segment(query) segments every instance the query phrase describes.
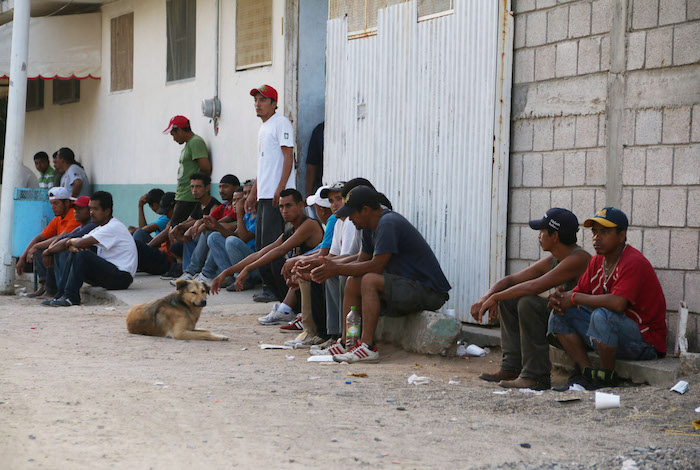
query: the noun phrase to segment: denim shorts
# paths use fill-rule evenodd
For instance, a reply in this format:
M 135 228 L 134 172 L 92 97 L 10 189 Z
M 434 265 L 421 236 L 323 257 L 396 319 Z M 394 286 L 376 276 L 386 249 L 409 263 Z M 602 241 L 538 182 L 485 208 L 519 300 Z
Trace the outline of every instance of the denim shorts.
M 437 311 L 449 298 L 448 293 L 438 292 L 421 284 L 420 282 L 390 273 L 383 274 L 385 284 L 382 314 L 389 316 L 401 316 L 425 310 L 432 311 Z
M 551 313 L 548 325 L 548 333 L 559 334 L 567 334 L 576 333 L 582 337 L 587 346 L 595 349 L 595 340 L 606 345 L 617 348 L 616 355 L 617 359 L 638 360 L 649 360 L 658 358 L 654 348 L 644 340 L 636 322 L 623 313 L 614 312 L 604 308 L 598 308 L 594 310 L 584 306 L 567 309 L 563 314 Z

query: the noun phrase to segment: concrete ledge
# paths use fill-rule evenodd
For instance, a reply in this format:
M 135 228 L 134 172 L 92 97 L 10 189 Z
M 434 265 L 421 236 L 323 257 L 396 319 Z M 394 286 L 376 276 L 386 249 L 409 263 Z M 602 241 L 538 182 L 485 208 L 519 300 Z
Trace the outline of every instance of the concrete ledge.
M 616 370 L 621 377 L 630 380 L 635 383 L 647 383 L 651 385 L 664 386 L 672 386 L 681 375 L 681 364 L 679 358 L 669 357 L 651 361 L 626 361 L 620 360 L 616 361 Z M 570 357 L 562 350 L 550 346 L 550 357 L 553 365 L 569 371 L 573 369 L 574 364 Z M 600 367 L 600 361 L 597 354 L 590 352 L 588 355 L 594 366 Z
M 461 330 L 460 339 L 467 344 L 475 344 L 481 347 L 491 347 L 500 346 L 500 327 L 495 327 L 479 326 L 471 324 L 463 324 L 461 326 Z
M 101 287 L 97 287 L 86 285 L 81 288 L 81 296 L 84 303 L 97 304 L 108 304 L 118 306 L 127 306 L 128 304 L 120 299 L 113 293 Z
M 460 323 L 456 318 L 432 311 L 425 311 L 402 317 L 392 317 L 382 316 L 379 320 L 375 335 L 377 341 L 393 343 L 407 351 L 426 354 L 439 354 L 446 355 L 451 348 L 455 349 L 457 337 L 460 333 Z

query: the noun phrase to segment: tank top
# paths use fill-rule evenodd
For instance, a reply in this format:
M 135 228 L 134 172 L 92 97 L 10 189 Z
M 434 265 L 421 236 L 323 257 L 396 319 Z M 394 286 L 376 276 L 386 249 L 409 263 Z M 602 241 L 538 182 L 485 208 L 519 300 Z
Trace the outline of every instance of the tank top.
M 579 278 L 575 278 L 565 282 L 565 283 L 561 284 L 565 291 L 569 291 L 573 289 L 578 283 Z M 583 252 L 587 253 L 588 252 L 579 246 L 577 244 L 573 249 L 569 256 L 570 256 L 577 252 Z M 550 271 L 554 269 L 558 265 L 560 261 L 554 256 L 550 267 Z
M 305 240 L 300 246 L 296 247 L 290 251 L 290 257 L 294 257 L 308 252 L 316 247 L 316 245 L 308 245 Z M 286 224 L 288 225 L 283 234 L 283 242 L 290 238 L 294 234 L 296 229 L 290 224 Z M 309 217 L 303 214 L 302 220 L 299 226 L 301 226 Z M 317 223 L 322 227 L 321 223 L 316 219 L 312 219 Z

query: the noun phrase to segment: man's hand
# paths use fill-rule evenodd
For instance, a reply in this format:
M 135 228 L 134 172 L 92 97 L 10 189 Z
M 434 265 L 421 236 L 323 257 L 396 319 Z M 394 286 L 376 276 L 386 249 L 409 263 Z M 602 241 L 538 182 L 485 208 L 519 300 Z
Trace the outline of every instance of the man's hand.
M 273 207 L 277 207 L 279 206 L 279 202 L 280 194 L 284 189 L 283 187 L 279 187 L 278 185 L 278 187 L 275 191 L 272 202 Z
M 299 262 L 293 258 L 289 258 L 291 259 L 286 260 L 281 270 L 281 274 L 285 280 L 291 277 L 293 270 L 297 264 Z
M 254 207 L 257 202 L 256 197 L 253 197 L 253 193 L 251 192 L 248 196 L 245 201 L 245 212 L 248 213 L 252 213 L 254 209 Z
M 27 262 L 28 262 L 32 261 L 37 251 L 36 245 L 33 245 L 27 252 L 26 258 Z
M 245 267 L 239 273 L 236 277 L 235 283 L 235 287 L 237 291 L 242 291 L 244 287 L 244 283 L 246 279 L 248 276 L 248 269 L 249 268 Z
M 320 284 L 326 280 L 337 275 L 338 265 L 334 261 L 330 260 L 325 257 L 321 256 L 319 260 L 322 264 L 311 271 L 311 279 L 315 282 Z
M 481 322 L 487 310 L 489 314 L 489 318 L 493 318 L 498 303 L 492 295 L 487 299 L 481 303 L 481 306 L 475 316 L 472 314 L 477 321 L 477 322 Z
M 146 204 L 146 199 L 147 195 L 142 195 L 139 199 L 138 203 L 138 207 L 141 208 Z
M 53 265 L 53 257 L 49 252 L 48 254 L 48 249 L 43 251 L 42 256 L 42 264 L 47 268 L 52 267 Z
M 18 276 L 21 276 L 24 272 L 25 265 L 26 263 L 24 254 L 18 258 L 18 259 L 15 270 Z
M 247 200 L 242 197 L 236 201 L 234 205 L 235 213 L 238 214 L 243 214 L 247 212 L 245 207 L 246 205 Z
M 216 296 L 219 292 L 224 281 L 226 277 L 222 272 L 221 274 L 216 277 L 212 282 L 211 287 L 211 293 Z
M 563 314 L 565 310 L 566 310 L 574 306 L 574 305 L 571 299 L 573 292 L 572 291 L 566 292 L 560 285 L 557 290 L 548 297 L 548 304 L 547 306 L 549 309 L 553 309 L 556 314 Z

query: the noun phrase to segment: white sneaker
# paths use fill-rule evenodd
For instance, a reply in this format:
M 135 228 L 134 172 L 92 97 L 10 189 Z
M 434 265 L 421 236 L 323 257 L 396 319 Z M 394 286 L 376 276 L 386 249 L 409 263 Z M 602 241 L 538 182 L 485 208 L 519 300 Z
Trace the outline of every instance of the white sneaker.
M 179 277 L 175 279 L 170 280 L 170 284 L 173 286 L 176 286 L 177 281 L 182 280 L 194 280 L 195 277 L 191 274 L 187 272 L 183 272 L 183 274 Z
M 293 339 L 284 342 L 284 345 L 296 348 L 306 340 L 309 336 L 308 332 L 304 331 L 303 331 Z
M 284 313 L 277 310 L 280 304 L 276 303 L 268 315 L 258 318 L 258 322 L 262 325 L 278 325 L 288 323 L 293 320 L 296 316 L 293 311 L 288 313 Z
M 347 351 L 341 342 L 340 338 L 331 344 L 326 348 L 317 349 L 313 347 L 309 350 L 310 355 L 315 356 L 331 356 L 336 355 L 343 354 Z
M 202 282 L 206 283 L 210 285 L 212 284 L 213 280 L 207 277 L 200 272 L 200 273 L 195 276 L 193 280 Z
M 373 351 L 366 343 L 363 343 L 343 354 L 332 355 L 335 362 L 344 362 L 353 363 L 362 361 L 367 362 L 376 362 L 379 358 L 379 354 L 375 347 Z
M 321 344 L 325 342 L 321 337 L 317 336 L 312 336 L 306 332 L 304 332 L 293 340 L 287 341 L 283 344 L 293 347 L 295 349 L 307 349 L 313 346 Z

